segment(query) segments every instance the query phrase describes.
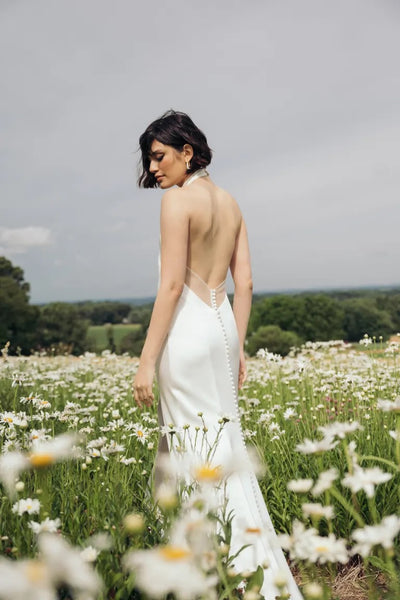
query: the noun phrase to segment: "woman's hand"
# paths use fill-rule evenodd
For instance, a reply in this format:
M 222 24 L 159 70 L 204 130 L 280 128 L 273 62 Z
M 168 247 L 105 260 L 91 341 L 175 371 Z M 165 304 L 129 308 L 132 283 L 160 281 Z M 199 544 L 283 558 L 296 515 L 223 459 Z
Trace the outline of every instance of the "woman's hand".
M 239 389 L 241 389 L 243 385 L 247 378 L 247 373 L 246 362 L 243 349 L 240 352 L 239 374 L 239 378 L 238 385 Z
M 153 389 L 153 381 L 155 370 L 154 364 L 151 364 L 141 361 L 133 382 L 133 393 L 136 404 L 141 408 L 145 405 L 149 407 L 154 400 Z

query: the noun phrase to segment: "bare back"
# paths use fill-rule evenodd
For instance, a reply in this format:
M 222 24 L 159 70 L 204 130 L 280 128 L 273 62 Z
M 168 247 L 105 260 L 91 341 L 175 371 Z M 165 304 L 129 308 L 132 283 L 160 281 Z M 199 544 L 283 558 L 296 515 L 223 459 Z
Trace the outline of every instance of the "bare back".
M 188 267 L 203 279 L 209 288 L 214 288 L 226 279 L 227 273 L 230 266 L 241 224 L 242 216 L 238 204 L 229 193 L 208 180 L 199 182 L 194 186 L 189 186 L 184 189 L 190 203 L 189 214 L 189 236 L 187 262 Z

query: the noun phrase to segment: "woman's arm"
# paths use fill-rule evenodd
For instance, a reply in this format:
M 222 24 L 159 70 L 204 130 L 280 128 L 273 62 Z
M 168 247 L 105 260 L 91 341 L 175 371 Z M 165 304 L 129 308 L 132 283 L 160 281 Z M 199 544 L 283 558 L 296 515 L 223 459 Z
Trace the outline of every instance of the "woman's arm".
M 240 347 L 239 387 L 240 389 L 247 376 L 244 353 L 244 345 L 251 308 L 253 287 L 251 265 L 247 231 L 244 219 L 242 217 L 240 229 L 236 241 L 234 252 L 231 261 L 230 267 L 235 287 L 233 303 L 233 310 L 238 332 Z
M 173 189 L 168 191 L 162 196 L 160 221 L 161 237 L 161 270 L 160 285 L 154 305 L 145 343 L 141 354 L 139 367 L 134 382 L 134 388 L 135 400 L 141 408 L 143 402 L 149 406 L 154 399 L 152 388 L 156 362 L 162 346 L 170 327 L 177 303 L 182 292 L 186 274 L 188 236 L 189 228 L 189 215 L 182 201 L 182 191 Z
M 253 287 L 250 256 L 246 226 L 243 218 L 242 218 L 239 232 L 236 241 L 234 252 L 232 256 L 230 267 L 235 287 L 233 305 L 233 310 L 237 326 L 241 348 L 243 348 L 246 335 L 252 300 L 252 293 Z

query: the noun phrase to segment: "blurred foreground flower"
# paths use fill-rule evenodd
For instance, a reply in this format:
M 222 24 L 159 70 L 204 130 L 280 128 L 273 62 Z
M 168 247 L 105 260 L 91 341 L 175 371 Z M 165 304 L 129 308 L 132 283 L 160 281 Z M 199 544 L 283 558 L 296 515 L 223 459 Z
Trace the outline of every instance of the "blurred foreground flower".
M 363 528 L 356 529 L 352 534 L 352 538 L 357 542 L 352 550 L 352 554 L 359 554 L 364 557 L 370 556 L 372 547 L 376 545 L 380 545 L 387 549 L 393 549 L 394 541 L 400 531 L 400 518 L 396 515 L 391 515 L 382 519 L 381 523 L 374 525 L 370 525 Z
M 366 495 L 370 498 L 374 497 L 375 486 L 381 483 L 385 483 L 391 479 L 392 475 L 383 471 L 379 467 L 375 467 L 364 469 L 358 465 L 355 465 L 353 474 L 347 473 L 345 477 L 341 480 L 343 485 L 350 488 L 354 494 L 361 490 L 365 491 Z
M 47 566 L 43 561 L 37 559 L 17 561 L 0 557 L 0 579 L 1 583 L 0 590 L 0 600 L 56 600 L 56 595 Z
M 57 591 L 62 586 L 66 586 L 71 590 L 74 600 L 96 600 L 102 589 L 102 584 L 98 575 L 81 555 L 80 549 L 71 547 L 61 536 L 49 533 L 42 533 L 39 537 L 40 558 L 36 559 L 15 561 L 10 559 L 0 558 L 0 600 L 55 600 L 59 597 Z
M 362 425 L 356 421 L 348 422 L 339 422 L 337 421 L 325 426 L 319 426 L 318 428 L 326 439 L 333 439 L 337 437 L 343 440 L 347 434 L 355 431 L 364 429 Z
M 35 441 L 30 448 L 29 452 L 25 453 L 15 451 L 2 454 L 0 458 L 0 480 L 6 488 L 7 493 L 11 496 L 15 495 L 16 490 L 15 487 L 16 481 L 21 472 L 34 468 L 42 468 L 62 460 L 80 457 L 80 450 L 76 446 L 80 437 L 73 433 L 64 433 L 52 439 L 43 441 Z
M 335 448 L 339 441 L 333 441 L 331 437 L 329 438 L 325 438 L 319 441 L 317 440 L 313 441 L 307 438 L 305 439 L 303 443 L 297 444 L 296 450 L 304 454 L 318 454 Z
M 287 485 L 287 489 L 296 493 L 306 493 L 310 490 L 313 485 L 313 479 L 298 479 L 296 480 L 290 480 Z
M 329 562 L 335 562 L 346 563 L 349 557 L 346 547 L 346 540 L 337 538 L 331 533 L 327 536 L 320 536 L 315 528 L 306 529 L 303 523 L 296 520 L 293 524 L 293 530 L 291 535 L 285 534 L 278 535 L 278 538 L 283 548 L 289 551 L 291 559 L 307 560 L 314 563 L 318 562 L 322 564 Z
M 217 578 L 213 576 L 206 576 L 197 566 L 192 552 L 186 546 L 170 545 L 160 546 L 150 550 L 144 550 L 132 551 L 125 555 L 123 559 L 124 566 L 127 570 L 134 571 L 138 587 L 154 598 L 162 598 L 169 593 L 174 593 L 179 600 L 191 600 L 209 593 L 212 599 L 212 588 L 217 584 Z
M 183 480 L 188 486 L 194 483 L 203 486 L 215 486 L 221 483 L 234 473 L 247 472 L 253 471 L 257 477 L 264 475 L 265 468 L 256 449 L 252 446 L 248 446 L 245 452 L 232 453 L 231 451 L 222 453 L 218 447 L 215 453 L 208 452 L 211 456 L 203 456 L 202 452 L 188 451 L 184 451 L 180 453 L 169 454 L 159 457 L 159 461 L 158 465 L 165 478 L 171 480 Z
M 100 578 L 96 571 L 92 568 L 81 554 L 82 550 L 72 546 L 64 539 L 59 535 L 48 533 L 41 533 L 38 541 L 40 553 L 47 568 L 54 586 L 66 585 L 72 589 L 74 598 L 89 600 L 96 599 L 102 588 L 102 583 Z
M 378 399 L 377 406 L 378 409 L 380 409 L 385 412 L 400 412 L 400 396 L 399 396 L 393 401 L 386 400 L 380 399 Z
M 311 491 L 314 497 L 320 495 L 332 487 L 333 482 L 338 478 L 339 474 L 338 470 L 335 468 L 331 468 L 327 470 L 320 473 L 318 479 L 315 484 Z
M 323 506 L 319 503 L 302 503 L 302 509 L 303 513 L 306 517 L 310 517 L 332 519 L 334 516 L 334 510 L 332 506 Z

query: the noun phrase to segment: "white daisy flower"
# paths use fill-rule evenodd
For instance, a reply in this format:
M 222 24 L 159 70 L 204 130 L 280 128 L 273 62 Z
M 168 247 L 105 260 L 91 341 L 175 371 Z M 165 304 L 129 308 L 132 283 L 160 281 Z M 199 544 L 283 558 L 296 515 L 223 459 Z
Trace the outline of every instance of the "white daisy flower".
M 95 548 L 94 547 L 89 545 L 80 552 L 80 555 L 82 559 L 86 562 L 91 563 L 95 562 L 99 554 L 99 551 Z
M 307 517 L 313 517 L 331 519 L 334 517 L 334 508 L 331 506 L 324 506 L 319 503 L 303 503 L 302 506 L 303 514 Z
M 313 484 L 313 479 L 298 479 L 296 480 L 290 480 L 287 485 L 287 489 L 296 493 L 307 493 L 311 488 Z
M 293 408 L 289 407 L 284 411 L 283 416 L 284 419 L 287 420 L 293 417 L 297 416 L 297 413 Z
M 394 545 L 394 541 L 400 531 L 400 518 L 396 515 L 391 515 L 382 519 L 381 523 L 374 525 L 370 525 L 354 530 L 351 537 L 357 542 L 352 550 L 352 554 L 360 554 L 361 556 L 366 557 L 370 555 L 373 546 L 380 545 L 387 549 L 391 549 Z
M 345 477 L 342 480 L 342 484 L 351 489 L 354 494 L 361 490 L 364 490 L 367 496 L 371 498 L 374 496 L 375 486 L 381 483 L 385 483 L 391 479 L 392 475 L 383 471 L 379 467 L 375 467 L 364 469 L 357 465 L 356 464 L 353 474 L 347 473 Z
M 331 488 L 334 481 L 338 478 L 339 474 L 337 468 L 332 468 L 320 473 L 318 479 L 315 484 L 311 491 L 314 496 L 319 496 L 327 490 Z
M 36 534 L 42 533 L 43 532 L 56 533 L 58 529 L 61 525 L 61 520 L 58 518 L 52 520 L 47 517 L 44 521 L 40 522 L 30 521 L 27 526 Z
M 12 508 L 12 512 L 16 513 L 20 516 L 25 513 L 32 514 L 36 514 L 40 512 L 40 501 L 37 499 L 28 498 L 26 499 L 21 499 L 15 503 Z
M 337 437 L 341 439 L 345 438 L 346 434 L 351 433 L 358 430 L 363 430 L 363 426 L 362 426 L 356 421 L 351 422 L 334 422 L 326 426 L 319 426 L 318 428 L 322 433 L 324 437 L 328 439 Z
M 380 409 L 385 412 L 400 412 L 400 396 L 399 396 L 393 401 L 379 399 L 377 403 L 377 408 Z
M 389 430 L 389 434 L 395 441 L 400 442 L 400 432 L 399 430 L 395 431 L 393 430 Z
M 296 450 L 304 454 L 315 454 L 322 453 L 326 451 L 334 449 L 337 445 L 339 441 L 332 441 L 332 439 L 325 439 L 318 441 L 317 440 L 313 441 L 307 438 L 303 441 L 305 442 L 296 445 Z
M 139 441 L 144 445 L 149 436 L 149 430 L 146 428 L 140 425 L 135 423 L 132 428 L 133 432 L 130 435 L 130 437 L 133 437 Z
M 38 538 L 38 542 L 39 548 L 42 558 L 46 565 L 52 581 L 55 586 L 62 584 L 69 586 L 72 590 L 74 597 L 81 597 L 90 600 L 95 600 L 99 595 L 102 590 L 102 583 L 100 577 L 87 561 L 82 558 L 80 549 L 72 547 L 62 536 L 50 533 L 41 533 Z
M 179 600 L 194 600 L 199 596 L 207 595 L 208 590 L 211 591 L 216 582 L 216 577 L 208 577 L 197 567 L 192 553 L 186 546 L 171 545 L 161 546 L 148 550 L 131 551 L 123 556 L 123 564 L 125 568 L 135 573 L 137 585 L 148 595 L 156 599 L 165 597 L 167 593 L 174 593 Z M 157 577 L 153 576 L 157 572 Z

